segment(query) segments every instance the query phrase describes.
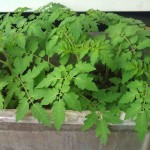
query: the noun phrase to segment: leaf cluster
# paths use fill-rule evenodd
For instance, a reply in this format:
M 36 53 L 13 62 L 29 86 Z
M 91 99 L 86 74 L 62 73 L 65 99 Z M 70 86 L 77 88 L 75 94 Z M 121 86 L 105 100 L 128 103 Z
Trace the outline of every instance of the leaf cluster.
M 135 129 L 137 130 L 139 139 L 143 139 L 148 129 L 148 124 L 150 120 L 150 29 L 145 30 L 146 26 L 142 21 L 124 17 L 111 13 L 106 13 L 94 10 L 90 10 L 83 14 L 78 14 L 59 4 L 53 4 L 51 3 L 39 9 L 27 17 L 25 17 L 21 14 L 27 9 L 21 8 L 16 10 L 13 14 L 0 15 L 0 109 L 16 108 L 16 120 L 18 121 L 24 118 L 28 111 L 30 110 L 35 118 L 40 122 L 47 126 L 51 126 L 53 122 L 57 130 L 60 129 L 65 119 L 65 110 L 81 111 L 88 110 L 92 113 L 86 116 L 86 119 L 82 130 L 86 130 L 94 126 L 96 129 L 96 136 L 100 137 L 102 142 L 106 144 L 110 132 L 108 124 L 116 124 L 121 123 L 120 114 L 122 111 L 126 113 L 125 119 L 131 119 L 135 121 Z M 101 24 L 106 25 L 107 29 L 101 33 L 99 27 Z M 52 113 L 50 116 L 47 112 L 47 109 L 51 109 Z

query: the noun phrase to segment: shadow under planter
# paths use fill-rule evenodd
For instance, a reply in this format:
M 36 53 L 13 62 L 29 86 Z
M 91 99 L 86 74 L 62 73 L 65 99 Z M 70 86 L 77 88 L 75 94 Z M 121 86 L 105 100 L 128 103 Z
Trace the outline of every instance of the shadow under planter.
M 90 129 L 89 131 L 85 132 L 81 131 L 81 129 L 85 116 L 88 112 L 82 112 L 82 113 L 71 111 L 66 111 L 66 121 L 62 127 L 61 131 L 56 131 L 54 127 L 50 128 L 38 123 L 29 113 L 25 119 L 17 123 L 16 124 L 15 117 L 15 110 L 8 110 L 4 112 L 0 112 L 0 150 L 150 150 L 150 134 L 149 132 L 142 143 L 138 141 L 136 132 L 134 130 L 134 123 L 129 121 L 124 123 L 120 125 L 110 125 L 111 132 L 112 132 L 110 136 L 106 145 L 101 144 L 100 140 L 95 137 L 94 129 Z

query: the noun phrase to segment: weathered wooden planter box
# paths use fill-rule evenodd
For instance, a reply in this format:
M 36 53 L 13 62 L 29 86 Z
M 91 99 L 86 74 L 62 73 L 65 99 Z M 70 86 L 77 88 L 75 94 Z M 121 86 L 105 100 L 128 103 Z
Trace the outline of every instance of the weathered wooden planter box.
M 150 131 L 146 136 L 144 140 L 140 143 L 137 138 L 137 134 L 134 130 L 134 123 L 130 121 L 124 123 L 120 125 L 110 125 L 111 132 L 112 132 L 110 136 L 106 145 L 103 145 L 98 138 L 96 138 L 94 129 L 89 129 L 91 130 L 85 132 L 81 131 L 82 125 L 84 121 L 85 115 L 89 112 L 82 112 L 66 111 L 66 118 L 65 122 L 60 131 L 56 131 L 54 127 L 51 128 L 44 126 L 32 117 L 30 113 L 28 113 L 27 117 L 23 120 L 17 123 L 15 119 L 15 110 L 7 110 L 4 112 L 0 111 L 0 150 L 150 150 Z M 125 4 L 120 3 L 119 0 L 106 0 L 108 1 L 96 0 L 93 4 L 93 0 L 89 0 L 87 4 L 87 0 L 82 0 L 73 1 L 63 0 L 59 1 L 55 0 L 58 2 L 63 2 L 64 5 L 70 8 L 75 11 L 86 11 L 91 8 L 98 9 L 104 11 L 150 11 L 150 0 L 127 0 L 123 2 Z M 23 0 L 18 3 L 14 0 L 10 1 L 6 0 L 0 3 L 3 3 L 3 5 L 0 5 L 0 12 L 9 12 L 14 11 L 17 7 L 24 6 L 30 7 L 34 10 L 40 6 L 50 2 L 50 0 L 46 0 L 44 3 L 42 0 L 38 0 L 36 3 L 31 1 L 31 4 L 29 1 Z M 9 6 L 7 5 L 9 2 Z
M 66 111 L 66 119 L 65 123 L 62 128 L 59 132 L 54 129 L 54 127 L 50 128 L 42 125 L 37 122 L 29 113 L 25 119 L 17 123 L 16 124 L 15 117 L 15 110 L 8 110 L 4 112 L 0 112 L 0 150 L 128 150 L 150 150 L 150 133 L 146 136 L 144 141 L 141 143 L 138 141 L 136 133 L 133 129 L 134 124 L 131 122 L 125 122 L 121 125 L 110 125 L 111 130 L 112 132 L 106 145 L 102 145 L 99 139 L 95 137 L 94 128 L 86 132 L 81 131 L 81 127 L 84 121 L 84 117 L 88 112 L 82 112 L 82 113 L 70 111 Z

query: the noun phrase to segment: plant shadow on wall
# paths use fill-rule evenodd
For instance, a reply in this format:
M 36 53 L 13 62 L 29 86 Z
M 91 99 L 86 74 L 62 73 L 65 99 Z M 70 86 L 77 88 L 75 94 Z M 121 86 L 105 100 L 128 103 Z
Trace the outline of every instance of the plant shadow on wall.
M 16 108 L 16 120 L 18 121 L 24 118 L 29 109 L 35 118 L 40 122 L 47 126 L 51 126 L 52 122 L 59 131 L 65 119 L 65 110 L 82 111 L 87 110 L 91 111 L 87 116 L 82 130 L 87 130 L 92 127 L 95 126 L 96 135 L 105 144 L 110 133 L 108 124 L 121 124 L 120 115 L 122 111 L 126 113 L 125 119 L 131 119 L 135 121 L 135 129 L 138 133 L 139 140 L 143 139 L 148 130 L 148 123 L 150 119 L 150 31 L 142 21 L 124 17 L 111 13 L 106 13 L 94 10 L 90 10 L 83 14 L 78 15 L 67 8 L 59 4 L 49 4 L 31 14 L 26 19 L 22 14 L 27 8 L 20 8 L 15 11 L 13 15 L 7 14 L 1 15 L 0 26 L 0 104 L 0 109 Z M 99 32 L 98 26 L 101 24 L 107 25 L 107 29 L 94 36 L 91 34 L 94 32 Z M 47 109 L 51 109 L 52 113 L 50 116 L 47 112 Z

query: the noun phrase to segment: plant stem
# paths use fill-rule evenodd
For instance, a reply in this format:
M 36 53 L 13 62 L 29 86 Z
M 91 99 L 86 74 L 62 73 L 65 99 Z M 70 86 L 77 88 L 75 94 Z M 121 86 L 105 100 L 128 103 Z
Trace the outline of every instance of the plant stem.
M 109 73 L 109 69 L 106 65 L 106 69 L 105 78 L 105 83 L 107 81 Z
M 7 65 L 7 63 L 1 60 L 0 61 L 1 63 Z
M 148 85 L 146 85 L 145 90 L 143 101 L 142 107 L 144 112 L 145 109 L 145 103 L 146 105 L 145 97 L 147 96 L 148 90 Z
M 30 97 L 26 88 L 24 84 L 20 78 L 16 75 L 15 76 L 18 80 L 22 86 L 23 87 L 29 101 L 30 100 L 31 102 Z M 7 59 L 7 63 L 3 61 L 0 60 L 0 62 L 8 66 L 8 67 L 10 71 L 12 75 L 13 73 L 12 68 L 9 63 L 8 57 L 5 55 Z
M 42 60 L 46 62 L 53 67 L 57 67 L 56 66 L 49 62 L 49 56 L 47 61 L 44 59 L 34 54 L 29 53 L 25 53 L 31 55 Z
M 73 48 L 74 50 L 75 48 L 75 47 L 71 40 L 65 32 L 64 34 L 68 40 L 68 41 Z M 79 57 L 75 54 L 77 61 L 78 63 L 80 61 Z
M 22 80 L 16 75 L 16 77 L 19 81 L 24 89 L 27 96 L 28 100 L 30 100 L 30 97 L 26 88 Z
M 64 33 L 64 34 L 68 40 L 70 44 L 74 49 L 75 47 L 70 39 L 66 33 Z
M 80 61 L 79 57 L 77 57 L 79 56 L 75 54 L 77 61 L 78 63 Z
M 132 45 L 128 38 L 123 34 L 121 34 L 124 38 L 129 44 L 134 54 L 135 54 L 135 50 Z

